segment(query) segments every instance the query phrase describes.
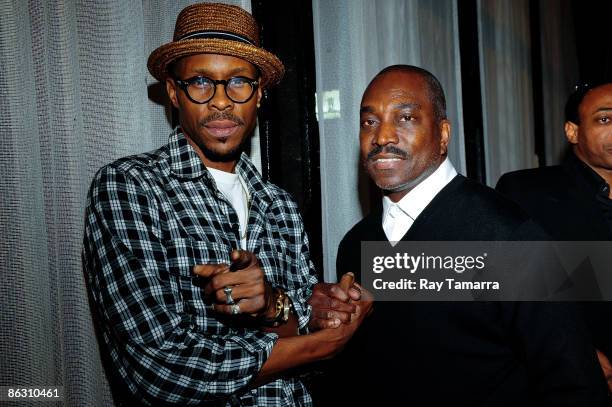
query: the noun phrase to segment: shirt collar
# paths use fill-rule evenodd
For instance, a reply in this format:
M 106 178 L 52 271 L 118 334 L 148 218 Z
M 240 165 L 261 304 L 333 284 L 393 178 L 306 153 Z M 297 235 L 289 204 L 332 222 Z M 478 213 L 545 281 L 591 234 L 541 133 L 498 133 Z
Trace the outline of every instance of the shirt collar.
M 203 176 L 207 173 L 206 168 L 194 149 L 181 131 L 177 126 L 169 137 L 168 145 L 169 149 L 169 153 L 170 169 L 173 174 L 180 178 L 193 179 L 199 178 Z
M 415 220 L 439 192 L 457 175 L 457 171 L 447 157 L 437 169 L 424 180 L 407 193 L 400 201 L 395 204 L 407 215 Z M 383 198 L 383 219 L 385 219 L 390 209 L 394 204 L 392 200 L 385 195 Z
M 195 179 L 202 178 L 210 185 L 215 185 L 213 177 L 203 163 L 195 150 L 180 129 L 180 127 L 176 127 L 169 137 L 169 143 L 168 141 L 170 169 L 173 174 L 179 178 L 196 180 Z M 236 167 L 236 171 L 245 182 L 250 196 L 257 196 L 268 201 L 272 201 L 275 195 L 274 190 L 261 177 L 257 169 L 246 154 L 243 152 L 238 161 Z

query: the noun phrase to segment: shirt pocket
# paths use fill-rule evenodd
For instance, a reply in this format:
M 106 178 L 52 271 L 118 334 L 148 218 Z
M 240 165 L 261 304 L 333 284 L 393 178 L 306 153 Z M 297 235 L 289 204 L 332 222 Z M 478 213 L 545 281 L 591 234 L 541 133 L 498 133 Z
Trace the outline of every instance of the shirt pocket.
M 280 287 L 287 290 L 287 279 L 290 274 L 294 274 L 296 269 L 295 264 L 297 260 L 297 254 L 291 251 L 287 245 L 279 244 L 283 241 L 282 237 L 271 237 L 267 236 L 261 238 L 260 250 L 256 254 L 269 282 L 276 287 Z
M 230 261 L 230 256 L 231 248 L 224 244 L 216 242 L 206 241 L 199 241 L 189 238 L 173 239 L 166 244 L 166 253 L 168 264 L 168 270 L 170 274 L 181 277 L 190 278 L 194 277 L 192 270 L 194 265 L 199 264 L 228 264 Z

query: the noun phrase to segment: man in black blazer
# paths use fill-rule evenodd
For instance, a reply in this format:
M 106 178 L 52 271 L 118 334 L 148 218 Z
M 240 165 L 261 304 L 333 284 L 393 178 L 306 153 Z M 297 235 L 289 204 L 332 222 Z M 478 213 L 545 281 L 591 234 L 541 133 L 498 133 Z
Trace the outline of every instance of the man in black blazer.
M 494 302 L 377 302 L 372 313 L 337 361 L 333 374 L 334 388 L 346 389 L 339 400 L 346 403 L 347 392 L 353 397 L 353 405 L 367 405 L 373 397 L 380 405 L 445 406 L 598 406 L 607 404 L 604 380 L 596 360 L 594 350 L 578 312 L 569 304 Z M 398 65 L 385 68 L 370 83 L 363 96 L 360 113 L 360 142 L 362 161 L 366 171 L 383 193 L 383 208 L 367 216 L 348 232 L 339 246 L 337 262 L 338 276 L 350 271 L 359 277 L 361 241 L 434 240 L 458 241 L 535 240 L 547 239 L 544 233 L 517 207 L 488 188 L 457 174 L 447 157 L 447 148 L 450 137 L 450 124 L 446 117 L 444 93 L 438 81 L 431 73 L 413 66 Z
M 568 100 L 565 109 L 566 120 L 564 130 L 571 149 L 562 165 L 517 171 L 505 174 L 499 179 L 496 189 L 519 204 L 553 239 L 561 241 L 612 241 L 612 193 L 609 188 L 612 181 L 612 79 L 585 83 L 578 86 Z M 593 335 L 601 365 L 606 375 L 608 386 L 612 391 L 612 367 L 608 359 L 612 356 L 612 302 L 584 303 L 588 325 Z

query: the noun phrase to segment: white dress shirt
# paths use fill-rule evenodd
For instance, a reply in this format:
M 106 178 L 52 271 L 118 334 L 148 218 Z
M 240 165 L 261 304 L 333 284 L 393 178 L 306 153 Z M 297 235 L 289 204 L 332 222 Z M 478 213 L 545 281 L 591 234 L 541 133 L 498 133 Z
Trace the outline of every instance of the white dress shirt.
M 382 225 L 388 240 L 393 244 L 400 240 L 405 235 L 412 225 L 414 221 L 439 192 L 458 174 L 448 157 L 447 157 L 436 170 L 425 179 L 406 194 L 401 200 L 396 203 L 386 196 L 383 197 L 383 210 Z

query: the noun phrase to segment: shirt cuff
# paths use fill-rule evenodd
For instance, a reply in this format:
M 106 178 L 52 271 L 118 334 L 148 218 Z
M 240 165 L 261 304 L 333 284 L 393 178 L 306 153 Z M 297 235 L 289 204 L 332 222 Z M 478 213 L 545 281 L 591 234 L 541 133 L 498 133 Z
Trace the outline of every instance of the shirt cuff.
M 293 290 L 286 291 L 286 295 L 290 298 L 293 305 L 298 322 L 299 333 L 303 335 L 308 333 L 308 329 L 307 327 L 311 317 L 312 307 L 307 303 L 307 299 L 304 294 L 304 289 L 299 289 Z
M 251 361 L 245 363 L 245 360 L 240 360 L 239 366 L 243 368 L 238 374 L 238 376 L 249 375 L 256 376 L 261 369 L 263 365 L 270 355 L 275 344 L 279 337 L 277 333 L 269 333 L 257 331 L 250 335 L 246 336 L 238 334 L 226 337 L 226 341 L 234 343 L 241 348 L 245 349 L 250 356 Z

